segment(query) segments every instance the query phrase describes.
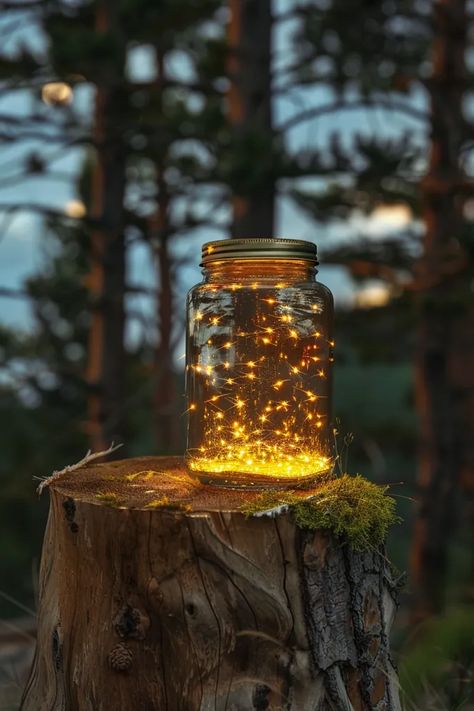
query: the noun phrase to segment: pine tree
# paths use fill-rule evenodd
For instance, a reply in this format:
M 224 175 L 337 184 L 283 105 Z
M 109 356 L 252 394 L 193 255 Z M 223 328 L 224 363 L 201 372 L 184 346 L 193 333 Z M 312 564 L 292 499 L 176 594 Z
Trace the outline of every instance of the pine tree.
M 442 608 L 449 547 L 459 504 L 459 487 L 472 478 L 473 456 L 472 388 L 467 363 L 473 358 L 473 316 L 467 285 L 472 277 L 472 230 L 462 211 L 473 188 L 461 165 L 469 145 L 469 128 L 461 108 L 470 82 L 464 59 L 471 40 L 467 29 L 472 21 L 463 0 L 440 0 L 434 3 L 408 3 L 400 0 L 384 3 L 333 0 L 327 6 L 309 5 L 299 8 L 301 22 L 295 38 L 296 59 L 289 75 L 309 87 L 327 87 L 335 98 L 306 109 L 287 121 L 286 128 L 337 112 L 366 110 L 367 116 L 402 115 L 423 126 L 423 141 L 408 129 L 396 137 L 385 137 L 380 126 L 370 137 L 355 130 L 350 137 L 334 132 L 329 146 L 306 154 L 307 174 L 325 176 L 325 187 L 317 192 L 295 187 L 290 193 L 295 202 L 317 220 L 347 219 L 356 211 L 370 213 L 376 206 L 405 203 L 424 224 L 422 244 L 416 230 L 403 230 L 394 250 L 393 237 L 374 245 L 362 240 L 344 249 L 329 250 L 326 259 L 347 265 L 359 278 L 378 278 L 416 298 L 418 339 L 416 378 L 417 408 L 421 423 L 422 448 L 419 463 L 420 508 L 413 543 L 412 568 L 417 589 L 417 608 L 419 616 Z M 411 97 L 422 88 L 429 97 L 429 107 L 420 109 Z M 430 157 L 425 169 L 427 145 Z M 305 168 L 298 155 L 295 162 Z M 415 260 L 421 246 L 422 258 Z

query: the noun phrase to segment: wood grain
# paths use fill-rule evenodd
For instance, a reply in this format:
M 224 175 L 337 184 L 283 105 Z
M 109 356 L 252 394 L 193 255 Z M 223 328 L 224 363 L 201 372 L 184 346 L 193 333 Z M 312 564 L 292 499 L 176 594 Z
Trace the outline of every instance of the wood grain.
M 384 557 L 378 552 L 356 553 L 328 534 L 298 530 L 290 514 L 246 518 L 238 509 L 242 500 L 256 494 L 196 486 L 176 459 L 142 458 L 87 467 L 64 477 L 50 488 L 51 504 L 41 563 L 38 646 L 21 707 L 23 711 L 151 711 L 157 709 L 192 711 L 240 711 L 258 709 L 305 711 L 328 709 L 399 709 L 397 679 L 390 657 L 388 638 L 395 608 L 394 594 Z M 119 507 L 96 499 L 107 483 L 108 491 L 122 497 Z M 167 496 L 169 507 L 149 507 L 148 497 Z M 140 484 L 140 477 L 129 477 L 141 471 L 161 471 L 156 482 L 153 475 Z

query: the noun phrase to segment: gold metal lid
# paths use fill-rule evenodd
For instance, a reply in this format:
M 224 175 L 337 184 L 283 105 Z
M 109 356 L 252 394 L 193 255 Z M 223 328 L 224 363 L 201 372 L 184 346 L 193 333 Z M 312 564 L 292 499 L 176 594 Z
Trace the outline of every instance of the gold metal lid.
M 300 240 L 276 238 L 251 238 L 247 239 L 235 239 L 219 240 L 205 243 L 202 248 L 202 265 L 218 260 L 239 259 L 272 259 L 279 258 L 308 260 L 318 265 L 316 245 L 311 242 Z

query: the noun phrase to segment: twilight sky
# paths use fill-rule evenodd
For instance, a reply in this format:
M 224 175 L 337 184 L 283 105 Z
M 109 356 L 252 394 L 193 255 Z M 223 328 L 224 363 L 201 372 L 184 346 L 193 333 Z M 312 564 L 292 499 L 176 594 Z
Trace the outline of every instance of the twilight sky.
M 59 151 L 54 143 L 26 141 L 19 145 L 0 145 L 0 287 L 21 288 L 24 279 L 37 270 L 42 264 L 49 243 L 44 238 L 41 219 L 30 211 L 20 211 L 12 222 L 7 220 L 1 206 L 14 202 L 41 204 L 63 210 L 76 198 L 74 180 L 81 161 L 81 151 Z M 356 216 L 349 222 L 320 228 L 285 198 L 281 198 L 277 203 L 276 236 L 313 240 L 321 247 L 335 240 L 348 239 L 357 232 L 374 238 L 403 226 L 407 219 L 406 211 L 383 209 L 370 217 Z M 363 109 L 345 114 L 332 115 L 297 126 L 288 135 L 289 144 L 295 148 L 324 144 L 331 132 L 339 128 L 349 139 L 353 131 L 373 133 L 374 124 Z M 176 254 L 190 257 L 190 266 L 181 270 L 178 308 L 184 309 L 184 299 L 187 289 L 200 280 L 199 259 L 201 242 L 226 236 L 223 231 L 193 230 L 192 236 L 179 238 L 174 247 Z M 332 99 L 328 90 L 294 90 L 290 95 L 275 101 L 275 122 L 277 126 L 296 112 Z M 355 287 L 342 268 L 325 267 L 323 262 L 318 278 L 332 289 L 339 304 L 348 303 L 353 299 Z M 26 43 L 40 53 L 45 50 L 45 40 L 25 12 L 25 21 L 13 32 L 9 32 L 4 48 L 13 53 L 18 46 Z M 23 300 L 0 297 L 0 322 L 26 330 L 31 324 L 29 306 Z M 132 249 L 129 258 L 129 282 L 154 284 L 155 277 L 147 249 L 139 245 Z M 49 162 L 55 177 L 41 177 L 18 181 L 15 177 L 21 170 L 22 159 L 33 149 L 54 159 Z M 2 116 L 20 116 L 29 113 L 33 100 L 27 90 L 0 93 L 0 130 Z M 409 126 L 423 140 L 422 127 L 409 119 L 379 111 L 377 130 L 384 135 L 395 135 Z M 153 68 L 148 48 L 133 48 L 128 59 L 130 76 L 145 80 L 153 76 Z M 275 33 L 276 61 L 280 68 L 291 61 L 288 45 L 288 34 L 292 28 L 292 21 L 278 24 Z M 87 120 L 93 96 L 90 86 L 82 85 L 75 89 L 72 108 Z M 170 69 L 179 74 L 186 73 L 186 62 L 177 54 L 171 60 Z M 133 303 L 133 308 L 152 315 L 152 305 L 141 297 Z M 275 14 L 291 7 L 291 0 L 275 0 Z M 44 105 L 42 112 L 53 121 L 58 110 Z M 409 98 L 418 108 L 424 105 L 424 95 L 418 94 Z M 137 324 L 130 323 L 129 338 L 134 338 Z M 5 15 L 0 21 L 0 36 L 5 19 Z M 321 181 L 313 180 L 305 183 L 317 185 Z

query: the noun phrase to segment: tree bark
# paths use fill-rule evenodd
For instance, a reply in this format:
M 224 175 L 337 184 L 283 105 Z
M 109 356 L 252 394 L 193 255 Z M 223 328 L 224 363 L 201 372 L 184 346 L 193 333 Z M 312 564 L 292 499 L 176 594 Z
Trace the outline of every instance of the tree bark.
M 459 487 L 464 483 L 472 488 L 474 464 L 474 313 L 470 283 L 473 271 L 462 243 L 466 233 L 462 211 L 468 194 L 459 191 L 459 186 L 468 184 L 460 163 L 462 147 L 469 135 L 463 113 L 463 102 L 467 84 L 465 61 L 468 25 L 465 0 L 438 0 L 434 5 L 435 40 L 433 48 L 433 73 L 428 85 L 431 102 L 431 148 L 428 174 L 422 185 L 425 225 L 424 250 L 419 269 L 420 313 L 416 382 L 417 405 L 421 426 L 421 447 L 418 472 L 419 508 L 414 533 L 411 568 L 415 592 L 415 617 L 420 618 L 443 609 L 449 547 L 455 523 L 459 516 Z
M 92 312 L 88 349 L 88 364 L 86 377 L 89 387 L 87 427 L 91 449 L 98 452 L 107 449 L 113 440 L 123 442 L 125 438 L 125 413 L 124 402 L 125 390 L 124 305 L 125 283 L 125 245 L 123 212 L 126 160 L 121 133 L 123 129 L 117 118 L 123 111 L 123 74 L 125 63 L 125 43 L 122 39 L 122 66 L 117 66 L 115 75 L 107 78 L 99 77 L 96 89 L 94 120 L 94 138 L 97 148 L 96 159 L 92 177 L 91 214 L 99 226 L 91 232 L 91 267 L 88 283 L 90 292 Z M 102 0 L 98 4 L 96 14 L 96 31 L 103 34 L 110 33 L 119 45 L 121 41 L 117 17 L 117 7 L 109 0 Z
M 115 711 L 168 709 L 172 711 L 275 709 L 298 711 L 332 709 L 385 711 L 399 708 L 397 681 L 389 650 L 389 633 L 395 610 L 394 591 L 385 557 L 378 551 L 357 553 L 329 533 L 300 530 L 289 512 L 247 517 L 238 508 L 255 497 L 255 492 L 204 487 L 190 479 L 179 458 L 146 458 L 83 467 L 58 479 L 50 484 L 51 504 L 41 566 L 38 642 L 34 661 L 22 702 L 21 710 Z
M 255 163 L 252 172 L 261 174 L 258 188 L 242 194 L 233 194 L 233 215 L 231 231 L 233 237 L 247 238 L 252 237 L 270 237 L 274 236 L 275 180 L 271 173 L 272 127 L 271 62 L 271 33 L 272 29 L 271 0 L 230 0 L 229 7 L 231 13 L 228 29 L 229 57 L 228 65 L 230 84 L 228 96 L 228 117 L 234 132 L 234 137 L 244 145 L 249 138 L 261 145 L 266 144 L 266 150 L 255 156 Z M 267 163 L 267 170 L 262 170 L 262 161 Z

